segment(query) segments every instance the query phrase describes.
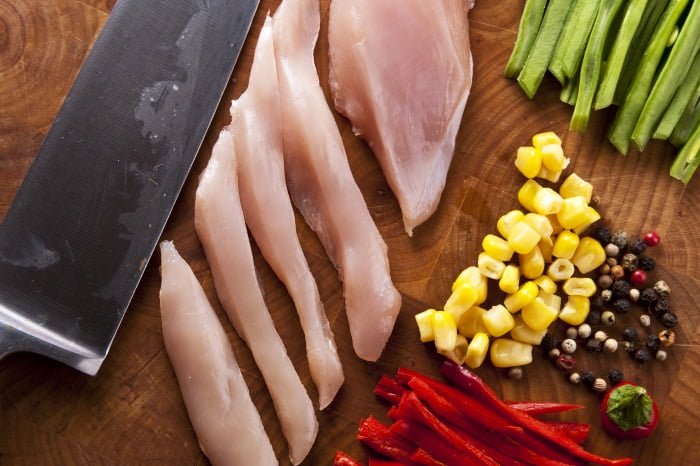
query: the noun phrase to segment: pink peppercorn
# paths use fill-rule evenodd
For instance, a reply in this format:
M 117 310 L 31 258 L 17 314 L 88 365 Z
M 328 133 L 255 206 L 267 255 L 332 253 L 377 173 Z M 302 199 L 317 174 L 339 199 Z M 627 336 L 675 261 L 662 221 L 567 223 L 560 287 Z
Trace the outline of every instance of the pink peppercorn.
M 643 239 L 645 244 L 650 247 L 653 247 L 659 244 L 660 240 L 660 236 L 657 232 L 653 231 L 652 231 L 645 234 Z
M 647 275 L 645 271 L 641 269 L 638 269 L 631 273 L 630 280 L 631 284 L 638 288 L 643 286 L 647 280 Z

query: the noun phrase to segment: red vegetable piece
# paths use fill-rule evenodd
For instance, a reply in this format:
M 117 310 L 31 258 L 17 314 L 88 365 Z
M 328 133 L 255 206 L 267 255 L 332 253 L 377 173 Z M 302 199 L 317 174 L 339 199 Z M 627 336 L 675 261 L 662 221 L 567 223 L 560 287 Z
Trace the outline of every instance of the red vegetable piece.
M 411 457 L 411 459 L 414 463 L 426 466 L 447 466 L 446 464 L 434 458 L 422 448 L 419 448 Z
M 536 401 L 505 401 L 512 408 L 533 415 L 538 415 L 563 412 L 585 408 L 583 405 L 554 402 Z
M 472 459 L 458 451 L 445 441 L 438 435 L 418 422 L 406 420 L 399 420 L 390 426 L 390 430 L 412 442 L 417 444 L 434 458 L 446 464 L 457 466 L 470 466 L 477 463 Z
M 402 395 L 405 390 L 397 381 L 392 378 L 385 375 L 382 376 L 374 389 L 374 394 L 387 401 L 393 405 L 398 404 Z
M 601 420 L 604 430 L 611 436 L 622 439 L 640 439 L 648 437 L 656 428 L 659 417 L 658 406 L 648 394 L 644 388 L 631 382 L 624 381 L 611 389 L 605 396 L 601 404 Z M 642 425 L 634 425 L 626 430 L 617 423 L 607 411 L 612 399 L 623 387 L 626 387 L 630 395 L 627 399 L 630 403 L 640 403 L 642 397 L 646 397 L 651 403 L 651 408 L 648 417 Z M 634 424 L 635 419 L 628 418 L 627 420 L 630 424 Z M 639 406 L 632 409 L 641 409 Z
M 360 462 L 355 459 L 347 454 L 341 451 L 337 451 L 334 459 L 333 466 L 362 466 Z
M 590 424 L 580 423 L 575 423 L 555 421 L 545 421 L 546 424 L 552 429 L 564 435 L 566 435 L 581 445 L 587 438 L 590 431 Z
M 412 464 L 410 458 L 417 448 L 414 444 L 390 432 L 389 428 L 372 416 L 370 416 L 360 422 L 357 438 L 369 448 L 382 455 L 408 464 Z
M 368 462 L 368 466 L 404 466 L 404 463 L 393 460 L 389 460 L 376 458 L 374 457 L 370 457 Z

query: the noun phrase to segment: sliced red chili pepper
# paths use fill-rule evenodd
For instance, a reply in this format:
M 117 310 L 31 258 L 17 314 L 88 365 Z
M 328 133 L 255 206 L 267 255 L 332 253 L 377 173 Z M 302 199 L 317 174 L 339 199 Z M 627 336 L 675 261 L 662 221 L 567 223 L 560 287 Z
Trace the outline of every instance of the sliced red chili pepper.
M 426 451 L 422 447 L 417 450 L 412 454 L 411 459 L 414 463 L 419 464 L 425 466 L 447 466 L 446 464 L 436 459 Z
M 341 451 L 337 451 L 334 459 L 333 466 L 362 466 L 361 463 L 354 458 L 345 453 Z
M 372 416 L 370 416 L 360 422 L 357 439 L 376 452 L 387 457 L 409 464 L 412 464 L 410 457 L 417 448 L 414 444 L 390 432 L 389 428 Z
M 454 448 L 433 431 L 418 422 L 403 419 L 396 422 L 390 426 L 390 430 L 414 443 L 420 443 L 421 447 L 434 458 L 442 462 L 451 466 L 470 466 L 478 463 L 468 456 L 463 454 Z
M 567 435 L 579 444 L 583 443 L 588 437 L 590 430 L 590 424 L 553 421 L 545 421 L 546 425 L 552 429 L 564 435 Z
M 553 402 L 533 401 L 505 401 L 512 408 L 533 415 L 537 415 L 564 412 L 584 408 L 583 405 Z

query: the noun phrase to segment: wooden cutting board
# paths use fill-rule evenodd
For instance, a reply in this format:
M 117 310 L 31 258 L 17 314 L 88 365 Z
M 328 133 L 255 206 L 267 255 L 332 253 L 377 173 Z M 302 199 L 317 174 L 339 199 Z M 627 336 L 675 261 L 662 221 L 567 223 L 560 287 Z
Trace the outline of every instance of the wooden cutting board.
M 662 245 L 652 252 L 660 265 L 655 275 L 664 278 L 673 289 L 672 304 L 680 319 L 677 341 L 665 363 L 634 364 L 623 354 L 594 357 L 578 351 L 579 366 L 600 373 L 615 366 L 650 389 L 662 409 L 659 430 L 648 441 L 614 442 L 600 430 L 597 396 L 571 384 L 538 353 L 521 381 L 510 381 L 503 372 L 488 366 L 477 370 L 504 398 L 558 400 L 585 404 L 588 408 L 563 419 L 594 423 L 587 448 L 606 456 L 632 456 L 641 464 L 689 464 L 695 461 L 700 424 L 698 302 L 700 258 L 697 242 L 700 237 L 700 178 L 686 188 L 667 176 L 673 152 L 669 145 L 653 142 L 644 154 L 617 155 L 604 136 L 612 114 L 598 111 L 585 136 L 567 132 L 571 109 L 558 101 L 559 87 L 548 77 L 534 101 L 528 100 L 514 83 L 501 75 L 515 37 L 523 0 L 479 1 L 470 15 L 475 77 L 443 198 L 437 213 L 410 238 L 405 235 L 398 206 L 366 144 L 353 136 L 349 122 L 336 114 L 353 171 L 372 214 L 388 244 L 393 277 L 404 298 L 402 312 L 384 355 L 377 364 L 362 363 L 352 351 L 339 280 L 315 235 L 299 220 L 298 232 L 321 293 L 345 369 L 346 382 L 334 403 L 318 415 L 322 431 L 305 465 L 329 464 L 337 448 L 364 459 L 364 450 L 354 439 L 359 419 L 373 413 L 384 420 L 387 409 L 370 391 L 382 373 L 392 373 L 401 365 L 436 375 L 441 361 L 430 345 L 419 344 L 412 316 L 427 307 L 440 307 L 448 295 L 452 280 L 461 269 L 475 263 L 482 237 L 493 230 L 498 216 L 517 205 L 515 194 L 522 181 L 512 163 L 516 149 L 538 131 L 553 130 L 562 135 L 575 172 L 593 183 L 606 221 L 635 235 L 653 228 L 662 234 Z M 49 360 L 26 354 L 12 356 L 0 363 L 0 465 L 204 464 L 163 346 L 159 319 L 157 255 L 149 266 L 102 370 L 93 379 Z M 0 216 L 4 215 L 91 44 L 115 0 L 0 0 Z M 215 297 L 212 279 L 193 228 L 193 198 L 197 177 L 207 162 L 216 133 L 228 122 L 227 105 L 223 103 L 163 237 L 172 239 L 193 268 L 221 316 L 254 399 L 279 458 L 286 465 L 286 445 L 260 375 L 249 352 L 227 322 Z M 301 330 L 289 296 L 256 250 L 256 262 L 267 302 L 293 361 L 313 400 L 317 395 L 310 378 Z M 279 0 L 263 0 L 251 33 L 224 99 L 229 102 L 245 89 L 255 40 L 267 11 L 276 9 Z M 323 24 L 316 56 L 322 83 L 328 92 L 327 19 L 329 0 L 322 0 Z M 610 332 L 620 337 L 622 326 Z

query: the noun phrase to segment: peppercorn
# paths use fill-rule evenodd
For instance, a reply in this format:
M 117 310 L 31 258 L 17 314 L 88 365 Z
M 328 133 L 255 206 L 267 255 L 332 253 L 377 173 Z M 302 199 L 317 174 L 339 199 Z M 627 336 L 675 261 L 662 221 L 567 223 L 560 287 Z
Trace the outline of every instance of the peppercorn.
M 642 254 L 646 249 L 647 245 L 645 243 L 641 238 L 637 238 L 631 243 L 629 248 L 631 253 L 638 255 Z
M 646 337 L 645 341 L 645 345 L 650 352 L 655 353 L 659 350 L 661 343 L 660 339 L 657 335 L 651 334 Z
M 598 310 L 590 310 L 586 320 L 587 324 L 588 323 L 591 325 L 597 325 L 601 323 L 601 312 Z
M 649 272 L 654 270 L 656 263 L 654 259 L 648 256 L 641 256 L 638 260 L 638 268 L 646 271 Z
M 603 312 L 601 316 L 601 320 L 604 326 L 605 325 L 610 326 L 614 324 L 616 319 L 615 315 L 612 311 L 607 311 Z
M 594 338 L 592 339 L 588 339 L 586 342 L 586 350 L 591 353 L 594 353 L 602 351 L 603 347 L 603 342 L 600 341 Z
M 666 327 L 668 328 L 672 328 L 676 326 L 678 322 L 678 318 L 677 317 L 674 313 L 670 312 L 667 312 L 662 315 L 661 320 L 662 324 Z
M 613 258 L 617 257 L 619 254 L 620 250 L 618 246 L 612 243 L 610 243 L 606 245 L 604 249 L 607 256 Z
M 556 360 L 555 364 L 558 369 L 564 371 L 568 371 L 572 369 L 575 365 L 575 359 L 569 354 L 561 354 Z
M 649 315 L 647 314 L 641 314 L 639 320 L 640 320 L 640 324 L 644 327 L 649 327 L 651 324 L 651 319 Z
M 641 269 L 636 269 L 631 273 L 630 277 L 630 281 L 634 286 L 639 287 L 643 286 L 647 280 L 647 275 L 645 271 Z
M 566 335 L 567 339 L 573 339 L 577 338 L 578 334 L 578 332 L 577 328 L 573 327 L 569 327 L 566 331 Z
M 577 332 L 578 337 L 582 339 L 586 339 L 590 337 L 592 332 L 591 326 L 587 323 L 583 323 L 578 327 Z
M 546 353 L 555 348 L 558 348 L 559 344 L 559 340 L 551 333 L 546 333 L 540 342 L 540 346 L 542 350 Z
M 600 294 L 602 301 L 607 302 L 611 300 L 612 298 L 612 291 L 609 289 L 605 290 L 602 290 Z
M 598 269 L 599 273 L 603 275 L 607 275 L 610 274 L 611 268 L 607 263 L 605 263 Z
M 611 238 L 611 242 L 615 245 L 621 250 L 627 247 L 627 242 L 628 238 L 626 232 L 622 230 L 617 230 L 612 234 Z
M 667 358 L 667 352 L 664 350 L 661 349 L 657 351 L 655 356 L 657 360 L 661 361 L 665 361 Z
M 659 334 L 658 339 L 662 345 L 666 348 L 672 345 L 675 341 L 675 334 L 673 331 L 669 330 L 662 330 Z
M 621 314 L 625 314 L 629 311 L 631 307 L 631 303 L 628 299 L 624 298 L 616 299 L 613 303 L 613 308 L 616 312 Z
M 548 353 L 548 355 L 550 359 L 555 360 L 559 357 L 561 353 L 559 349 L 557 348 L 552 348 Z
M 613 267 L 619 264 L 616 258 L 614 257 L 608 257 L 606 260 L 605 264 L 612 268 Z
M 584 385 L 588 386 L 592 386 L 595 380 L 595 376 L 592 372 L 588 371 L 585 371 L 581 373 L 581 381 Z
M 637 264 L 638 260 L 636 255 L 631 253 L 627 253 L 622 257 L 621 262 L 622 267 L 626 270 L 631 272 L 637 269 Z
M 638 348 L 634 353 L 634 357 L 635 361 L 639 363 L 643 363 L 650 360 L 651 359 L 651 355 L 648 349 L 644 348 Z
M 635 328 L 631 327 L 627 327 L 623 332 L 623 336 L 622 336 L 625 341 L 636 341 L 638 337 L 638 334 Z
M 640 291 L 636 288 L 631 288 L 629 294 L 629 298 L 632 302 L 636 302 L 639 300 L 640 296 Z
M 624 278 L 625 272 L 624 268 L 620 265 L 616 265 L 611 268 L 611 275 L 614 281 L 615 280 L 620 280 Z
M 655 283 L 653 287 L 654 289 L 660 297 L 667 297 L 669 296 L 671 292 L 670 288 L 666 282 L 662 280 L 660 280 Z
M 658 296 L 656 292 L 651 288 L 645 288 L 641 293 L 638 301 L 640 305 L 647 307 L 653 306 L 658 300 Z
M 610 230 L 606 228 L 601 226 L 596 229 L 593 235 L 595 239 L 596 239 L 602 244 L 607 244 L 611 242 L 612 238 L 612 236 Z
M 599 341 L 602 342 L 608 339 L 608 337 L 607 333 L 602 330 L 597 330 L 594 335 L 594 339 Z
M 620 383 L 622 381 L 624 377 L 623 372 L 618 369 L 614 368 L 608 372 L 608 377 L 610 381 L 611 385 L 616 385 Z
M 619 345 L 618 344 L 617 340 L 616 340 L 612 338 L 609 338 L 604 341 L 603 347 L 604 351 L 608 353 L 613 353 L 617 351 Z
M 650 247 L 653 247 L 659 244 L 660 240 L 660 235 L 656 232 L 652 231 L 644 235 L 643 239 L 646 245 Z
M 617 298 L 626 298 L 628 295 L 631 288 L 630 283 L 625 280 L 618 280 L 612 285 L 611 289 L 612 297 Z
M 523 369 L 520 367 L 512 367 L 508 372 L 508 377 L 514 380 L 518 380 L 522 378 L 523 376 Z
M 590 302 L 590 307 L 591 311 L 602 311 L 605 305 L 605 302 L 600 295 L 597 295 L 591 299 Z
M 561 349 L 564 353 L 571 354 L 575 352 L 577 348 L 577 345 L 575 340 L 570 338 L 568 338 L 563 341 L 561 345 Z
M 621 344 L 623 344 L 623 348 L 626 352 L 631 353 L 633 353 L 637 348 L 637 343 L 632 341 L 625 341 Z
M 607 383 L 604 379 L 600 378 L 596 378 L 594 382 L 593 387 L 594 390 L 598 392 L 605 392 L 607 389 Z
M 570 383 L 575 384 L 579 384 L 581 381 L 581 376 L 579 373 L 575 372 L 574 372 L 570 374 L 568 380 L 569 378 Z
M 597 283 L 599 288 L 602 289 L 608 289 L 612 286 L 613 282 L 613 278 L 609 275 L 600 275 L 598 278 Z
M 653 307 L 653 312 L 659 317 L 664 316 L 662 315 L 668 312 L 669 312 L 670 308 L 669 300 L 666 298 L 662 298 L 660 297 L 656 302 Z

